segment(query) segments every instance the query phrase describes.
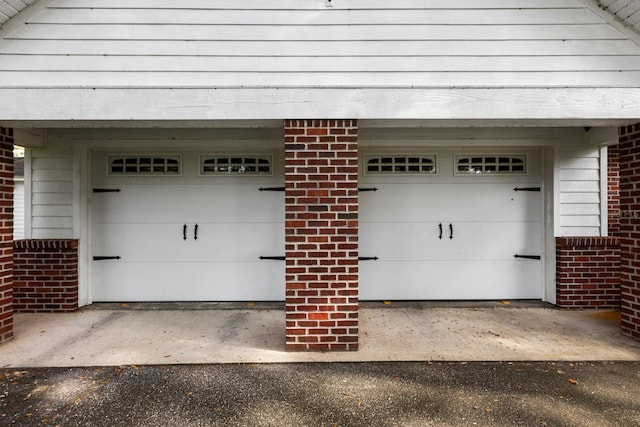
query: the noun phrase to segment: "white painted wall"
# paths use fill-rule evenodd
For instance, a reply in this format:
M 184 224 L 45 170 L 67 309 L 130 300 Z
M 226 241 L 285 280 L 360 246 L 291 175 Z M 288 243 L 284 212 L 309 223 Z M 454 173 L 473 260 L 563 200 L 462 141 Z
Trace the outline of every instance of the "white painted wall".
M 73 238 L 73 203 L 74 199 L 73 182 L 73 152 L 70 148 L 50 146 L 27 149 L 31 160 L 25 164 L 25 168 L 30 167 L 30 180 L 26 183 L 29 187 L 31 199 L 30 214 L 30 228 L 27 232 L 31 238 Z M 25 177 L 29 174 L 25 173 Z
M 339 0 L 329 9 L 323 0 L 258 2 L 246 0 L 207 2 L 199 0 L 156 2 L 146 0 L 112 1 L 57 0 L 51 2 L 24 24 L 5 34 L 0 45 L 0 79 L 4 86 L 179 87 L 189 86 L 224 87 L 254 86 L 258 87 L 415 86 L 444 87 L 636 87 L 640 77 L 640 47 L 579 0 L 542 1 L 538 0 L 463 2 L 401 0 L 391 1 Z
M 445 0 L 341 0 L 326 8 L 326 0 L 225 0 L 213 2 L 204 0 L 41 0 L 31 12 L 14 17 L 0 33 L 0 97 L 9 101 L 0 106 L 0 120 L 190 120 L 296 118 L 316 117 L 331 118 L 528 119 L 636 119 L 640 103 L 640 39 L 613 23 L 610 15 L 584 0 L 468 0 L 453 2 Z
M 14 227 L 13 231 L 14 235 L 14 240 L 24 239 L 25 233 L 25 208 L 24 185 L 24 177 L 16 177 L 14 180 L 14 199 L 13 203 L 14 211 Z
M 601 234 L 601 193 L 600 170 L 600 147 L 568 146 L 556 148 L 556 174 L 555 178 L 557 193 L 556 228 L 556 236 L 596 236 Z M 606 180 L 606 168 L 602 178 Z
M 364 128 L 360 130 L 362 146 L 384 146 L 390 143 L 409 146 L 462 146 L 475 145 L 480 147 L 521 146 L 552 147 L 554 162 L 554 236 L 601 235 L 601 216 L 600 148 L 586 144 L 586 136 L 580 129 L 574 130 L 515 129 L 511 130 L 398 129 Z M 77 217 L 82 198 L 79 192 L 86 184 L 81 185 L 79 172 L 74 185 L 74 152 L 68 140 L 83 140 L 82 147 L 98 147 L 104 149 L 112 144 L 122 147 L 135 143 L 147 147 L 166 139 L 168 135 L 182 141 L 181 146 L 188 145 L 206 147 L 211 139 L 225 138 L 229 141 L 257 138 L 261 131 L 270 138 L 278 138 L 278 130 L 166 130 L 88 130 L 61 130 L 50 132 L 47 146 L 28 149 L 31 168 L 31 177 L 27 184 L 31 193 L 30 220 L 27 231 L 34 238 L 67 238 L 78 237 L 80 230 L 77 222 L 74 233 L 74 200 Z M 86 168 L 82 160 L 76 159 L 75 169 Z

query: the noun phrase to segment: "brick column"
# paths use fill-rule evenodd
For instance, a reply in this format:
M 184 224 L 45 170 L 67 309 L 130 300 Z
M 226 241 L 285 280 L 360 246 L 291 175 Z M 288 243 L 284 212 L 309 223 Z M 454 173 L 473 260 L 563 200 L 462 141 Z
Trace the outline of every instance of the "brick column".
M 285 125 L 285 163 L 286 303 L 286 346 L 288 351 L 327 351 L 336 350 L 349 351 L 358 349 L 358 172 L 357 122 L 353 120 L 286 120 Z
M 0 128 L 0 252 L 0 343 L 13 337 L 13 239 L 13 146 L 14 141 L 12 129 Z
M 620 199 L 621 259 L 621 326 L 623 334 L 640 339 L 640 124 L 620 128 L 620 142 L 619 146 L 620 162 Z

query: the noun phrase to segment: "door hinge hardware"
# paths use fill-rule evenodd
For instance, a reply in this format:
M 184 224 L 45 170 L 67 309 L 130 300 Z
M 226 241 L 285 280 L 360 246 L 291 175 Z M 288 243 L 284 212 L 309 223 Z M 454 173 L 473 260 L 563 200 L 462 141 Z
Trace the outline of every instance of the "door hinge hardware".
M 438 225 L 439 229 L 439 239 L 442 239 L 443 235 L 443 226 L 441 223 Z
M 453 226 L 451 222 L 449 225 L 450 237 L 450 239 L 453 239 Z
M 513 256 L 517 259 L 519 258 L 526 259 L 538 260 L 541 260 L 541 256 L 537 255 L 521 255 L 517 254 Z
M 117 188 L 113 189 L 103 188 L 94 188 L 93 191 L 93 193 L 102 193 L 121 192 L 121 189 Z
M 372 261 L 370 260 L 377 261 L 379 258 L 376 256 L 372 256 L 374 257 L 358 257 L 358 260 L 363 261 Z
M 260 190 L 258 191 L 268 191 L 283 192 L 285 191 L 285 187 L 262 187 L 258 189 Z
M 541 187 L 525 187 L 521 188 L 517 187 L 512 190 L 517 191 L 539 192 L 541 191 Z
M 93 256 L 93 260 L 95 261 L 108 260 L 118 260 L 122 258 L 119 256 Z
M 183 240 L 187 241 L 187 226 L 185 223 L 183 226 Z
M 197 240 L 198 238 L 198 231 L 199 227 L 198 224 L 195 224 L 194 231 L 194 240 Z
M 284 256 L 260 256 L 259 259 L 262 260 L 278 260 L 282 261 L 286 260 L 286 257 Z
M 378 188 L 374 187 L 370 188 L 361 187 L 358 187 L 358 191 L 361 192 L 372 192 L 378 191 Z

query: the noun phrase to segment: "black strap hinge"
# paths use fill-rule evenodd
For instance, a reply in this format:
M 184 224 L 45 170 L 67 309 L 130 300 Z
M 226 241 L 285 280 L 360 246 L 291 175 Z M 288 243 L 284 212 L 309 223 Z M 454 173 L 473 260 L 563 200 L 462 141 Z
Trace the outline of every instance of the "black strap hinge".
M 93 256 L 93 260 L 95 261 L 108 260 L 118 260 L 122 258 L 119 256 Z
M 521 255 L 517 254 L 513 257 L 517 259 L 519 258 L 524 259 L 541 260 L 541 256 L 537 255 Z
M 540 192 L 541 191 L 541 187 L 525 187 L 521 188 L 517 187 L 513 189 L 513 190 L 517 192 L 520 191 L 536 192 Z
M 117 188 L 113 189 L 101 188 L 94 188 L 93 191 L 93 193 L 106 193 L 117 192 L 115 193 L 121 192 L 121 189 Z

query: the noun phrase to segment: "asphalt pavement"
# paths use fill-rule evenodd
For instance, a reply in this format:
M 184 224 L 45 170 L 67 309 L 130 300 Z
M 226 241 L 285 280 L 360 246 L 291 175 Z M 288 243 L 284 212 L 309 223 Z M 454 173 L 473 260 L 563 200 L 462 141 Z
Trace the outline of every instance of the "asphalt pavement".
M 165 365 L 79 368 L 0 369 L 0 425 L 9 426 L 369 426 L 640 426 L 640 362 L 548 362 L 412 362 Z

